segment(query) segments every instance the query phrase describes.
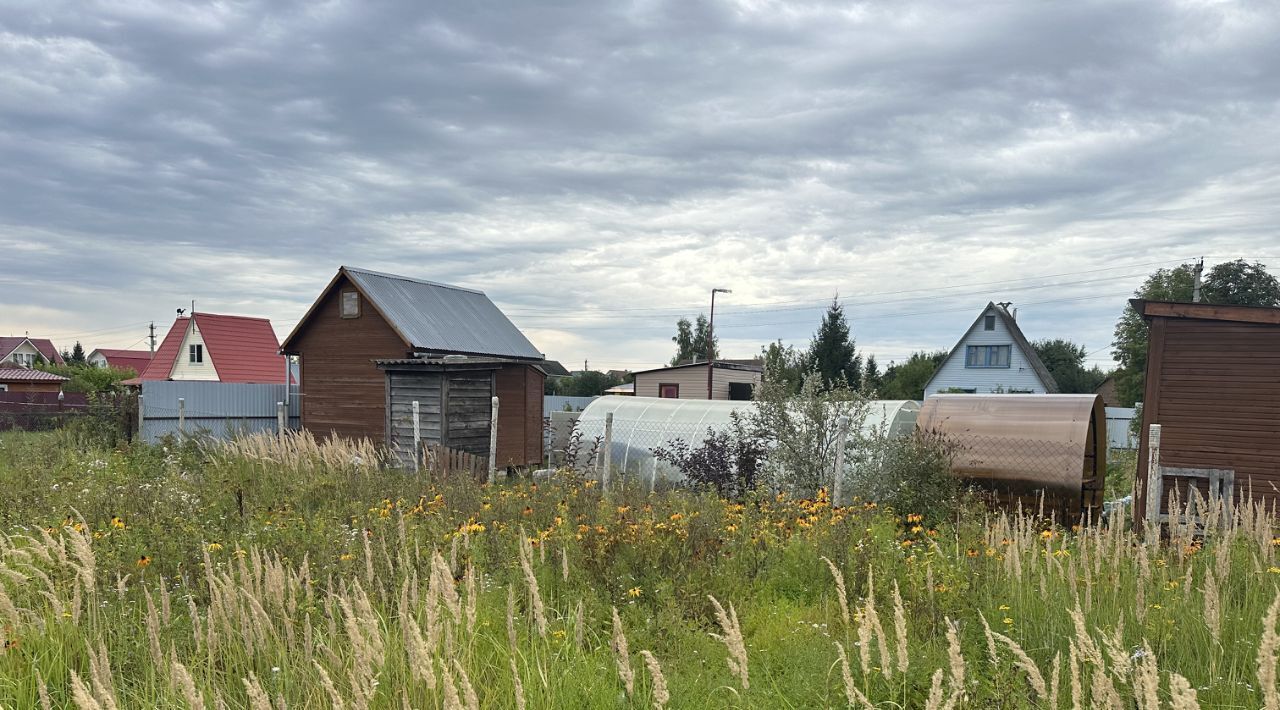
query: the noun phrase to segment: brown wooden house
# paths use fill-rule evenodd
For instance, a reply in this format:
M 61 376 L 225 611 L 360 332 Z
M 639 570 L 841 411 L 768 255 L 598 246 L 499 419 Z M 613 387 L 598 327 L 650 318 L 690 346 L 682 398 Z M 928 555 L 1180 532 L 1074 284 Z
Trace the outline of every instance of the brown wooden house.
M 1185 502 L 1188 484 L 1207 494 L 1212 481 L 1219 486 L 1218 494 L 1267 499 L 1280 498 L 1280 308 L 1231 306 L 1131 300 L 1131 304 L 1149 323 L 1148 355 L 1138 469 L 1139 483 L 1147 480 L 1150 424 L 1161 424 L 1160 464 L 1163 471 L 1161 509 L 1165 509 L 1170 491 L 1179 489 Z M 1147 493 L 1140 484 L 1135 509 L 1141 516 L 1146 509 Z
M 302 426 L 316 433 L 385 442 L 393 451 L 402 450 L 409 399 L 420 401 L 424 441 L 443 444 L 488 456 L 489 397 L 499 397 L 497 456 L 499 466 L 520 466 L 538 463 L 542 457 L 542 396 L 545 376 L 540 364 L 545 358 L 481 291 L 342 266 L 280 348 L 283 353 L 299 357 Z M 483 445 L 470 435 L 484 429 Z M 442 408 L 447 428 L 438 428 Z

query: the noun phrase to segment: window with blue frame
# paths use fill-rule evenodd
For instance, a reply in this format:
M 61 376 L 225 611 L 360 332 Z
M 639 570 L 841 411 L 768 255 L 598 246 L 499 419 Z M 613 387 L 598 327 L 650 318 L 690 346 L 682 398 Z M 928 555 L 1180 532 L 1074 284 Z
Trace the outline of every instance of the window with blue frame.
M 982 345 L 980 346 L 968 346 L 966 353 L 966 368 L 1009 368 L 1011 345 Z

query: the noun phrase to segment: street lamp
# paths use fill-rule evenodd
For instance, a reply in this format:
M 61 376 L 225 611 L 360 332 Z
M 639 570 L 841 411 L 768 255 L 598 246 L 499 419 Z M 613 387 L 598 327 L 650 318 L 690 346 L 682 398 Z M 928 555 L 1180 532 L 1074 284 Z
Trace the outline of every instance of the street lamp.
M 713 288 L 711 291 L 711 301 L 710 314 L 707 337 L 707 346 L 706 356 L 708 373 L 707 384 L 707 390 L 708 400 L 713 399 L 714 346 L 714 315 L 715 297 L 717 293 L 732 293 L 731 289 L 719 288 Z

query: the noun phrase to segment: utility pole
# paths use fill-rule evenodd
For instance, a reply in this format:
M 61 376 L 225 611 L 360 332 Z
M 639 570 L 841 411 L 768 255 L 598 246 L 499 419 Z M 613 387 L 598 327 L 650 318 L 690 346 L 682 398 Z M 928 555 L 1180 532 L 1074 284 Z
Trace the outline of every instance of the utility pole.
M 151 322 L 149 326 L 149 335 L 150 351 L 153 357 L 154 356 L 155 350 L 155 343 L 156 339 L 155 334 L 155 329 L 154 322 Z
M 714 357 L 715 353 L 714 346 L 714 315 L 715 295 L 718 293 L 731 293 L 731 290 L 722 288 L 713 288 L 711 291 L 711 297 L 710 316 L 708 326 L 706 349 L 706 358 L 708 375 L 707 380 L 707 400 L 713 400 L 713 394 Z
M 1194 268 L 1194 277 L 1192 303 L 1197 303 L 1201 302 L 1202 277 L 1204 261 L 1202 256 L 1196 264 Z

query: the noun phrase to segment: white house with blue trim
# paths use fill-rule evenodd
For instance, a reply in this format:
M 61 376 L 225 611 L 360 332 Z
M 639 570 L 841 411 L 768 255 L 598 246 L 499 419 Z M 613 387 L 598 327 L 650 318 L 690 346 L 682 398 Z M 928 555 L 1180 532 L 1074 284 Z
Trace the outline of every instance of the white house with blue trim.
M 1057 384 L 1016 323 L 1014 315 L 1001 305 L 989 302 L 924 387 L 925 398 L 941 393 L 962 393 L 985 394 L 999 393 L 1020 394 L 1042 394 L 1059 392 Z

